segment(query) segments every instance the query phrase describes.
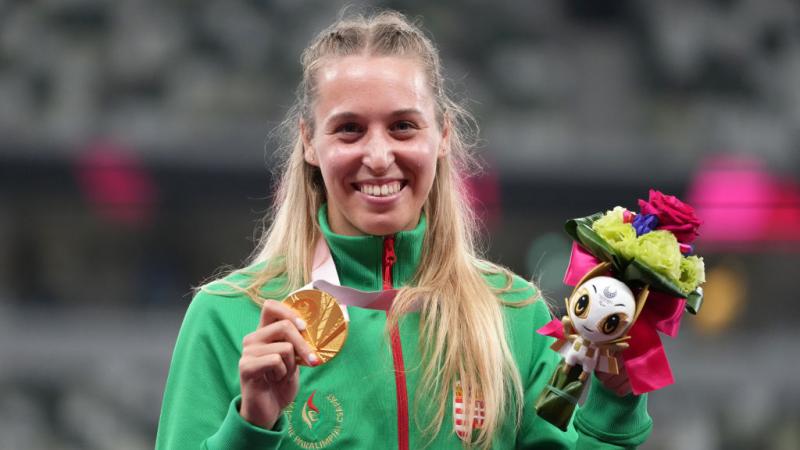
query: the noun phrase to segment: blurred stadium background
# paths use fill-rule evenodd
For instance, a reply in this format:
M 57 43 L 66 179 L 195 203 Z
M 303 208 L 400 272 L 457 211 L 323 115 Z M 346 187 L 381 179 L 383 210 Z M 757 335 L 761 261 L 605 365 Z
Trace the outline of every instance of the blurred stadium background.
M 239 266 L 252 249 L 254 232 L 269 203 L 274 143 L 267 137 L 289 107 L 299 75 L 299 54 L 314 34 L 335 19 L 343 1 L 0 0 L 0 449 L 152 449 L 170 355 L 192 289 L 224 265 Z M 707 302 L 699 317 L 685 317 L 680 338 L 665 343 L 678 383 L 649 396 L 655 428 L 647 449 L 800 449 L 800 390 L 798 386 L 800 235 L 800 5 L 791 0 L 639 1 L 554 0 L 470 2 L 389 1 L 373 3 L 419 17 L 440 47 L 454 90 L 467 98 L 482 127 L 485 173 L 472 180 L 489 237 L 487 254 L 537 282 L 556 305 L 566 294 L 560 282 L 570 245 L 560 228 L 565 220 L 619 204 L 631 207 L 653 187 L 693 202 L 707 222 L 697 250 L 707 258 Z

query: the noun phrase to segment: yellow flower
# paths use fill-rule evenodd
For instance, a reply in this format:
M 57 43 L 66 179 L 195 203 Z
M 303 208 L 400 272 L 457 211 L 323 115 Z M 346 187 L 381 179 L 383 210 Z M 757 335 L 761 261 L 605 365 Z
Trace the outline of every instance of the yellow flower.
M 649 233 L 643 234 L 636 239 L 635 243 L 629 251 L 634 258 L 645 264 L 657 272 L 664 275 L 673 281 L 677 282 L 680 278 L 681 272 L 681 262 L 683 258 L 680 252 L 677 240 L 671 232 L 664 230 L 656 230 Z
M 623 223 L 623 216 L 624 208 L 617 206 L 592 224 L 593 230 L 615 250 L 625 258 L 632 259 L 629 250 L 636 241 L 636 231 L 630 223 Z
M 705 282 L 705 270 L 703 258 L 694 255 L 681 259 L 680 269 L 681 271 L 680 279 L 676 282 L 684 292 L 689 293 L 693 291 L 701 284 Z

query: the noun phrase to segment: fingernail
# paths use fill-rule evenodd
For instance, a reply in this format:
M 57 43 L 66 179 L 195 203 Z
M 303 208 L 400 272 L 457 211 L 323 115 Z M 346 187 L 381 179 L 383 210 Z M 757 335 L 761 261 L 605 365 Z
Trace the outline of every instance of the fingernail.
M 305 330 L 307 326 L 306 322 L 300 318 L 297 318 L 293 320 L 297 328 L 301 331 Z
M 311 366 L 315 366 L 319 365 L 320 361 L 318 357 L 313 353 L 310 353 L 307 357 L 308 362 Z

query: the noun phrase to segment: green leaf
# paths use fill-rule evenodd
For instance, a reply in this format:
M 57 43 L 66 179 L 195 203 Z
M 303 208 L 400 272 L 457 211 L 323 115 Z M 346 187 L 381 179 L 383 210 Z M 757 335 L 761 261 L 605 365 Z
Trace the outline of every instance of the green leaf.
M 697 314 L 698 310 L 699 311 L 703 301 L 703 291 L 701 287 L 698 288 L 687 296 L 686 301 L 686 310 L 692 314 Z

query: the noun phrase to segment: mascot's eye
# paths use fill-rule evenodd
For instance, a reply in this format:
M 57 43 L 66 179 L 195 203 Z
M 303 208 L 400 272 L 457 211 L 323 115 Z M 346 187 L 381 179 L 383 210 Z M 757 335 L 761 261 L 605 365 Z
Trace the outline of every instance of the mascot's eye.
M 619 326 L 625 322 L 627 318 L 625 314 L 617 313 L 610 315 L 603 319 L 599 328 L 600 328 L 603 333 L 608 335 L 613 333 L 617 330 Z
M 584 318 L 588 315 L 589 307 L 589 298 L 588 294 L 582 294 L 575 303 L 574 308 L 574 314 L 580 318 Z

